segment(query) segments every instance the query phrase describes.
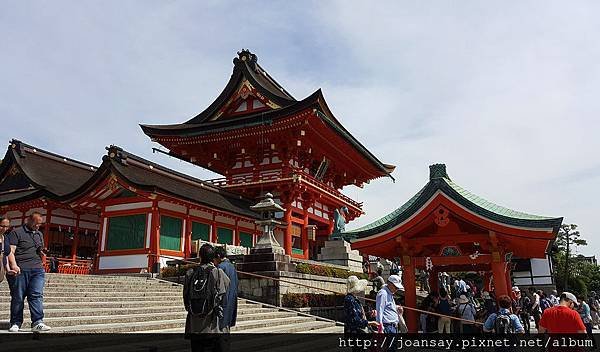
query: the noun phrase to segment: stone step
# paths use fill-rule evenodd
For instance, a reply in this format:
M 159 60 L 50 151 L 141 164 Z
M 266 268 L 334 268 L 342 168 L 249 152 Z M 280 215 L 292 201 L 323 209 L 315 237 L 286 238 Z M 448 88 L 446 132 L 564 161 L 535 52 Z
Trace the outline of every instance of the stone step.
M 295 324 L 305 322 L 308 318 L 297 316 L 292 316 L 294 317 L 277 318 L 262 320 L 256 320 L 244 321 L 237 323 L 233 330 L 237 331 L 246 330 L 260 328 L 268 327 L 279 326 L 286 324 Z
M 80 275 L 58 274 L 54 274 L 46 273 L 45 277 L 46 281 L 63 282 L 89 282 L 93 281 L 102 282 L 143 282 L 154 279 L 147 277 L 118 276 L 100 275 Z
M 181 328 L 185 327 L 185 318 L 181 319 L 156 320 L 152 321 L 144 321 L 133 324 L 129 322 L 123 323 L 104 323 L 80 325 L 76 325 L 60 328 L 61 327 L 52 329 L 52 332 L 57 333 L 114 333 L 137 332 L 151 330 L 159 330 L 161 331 L 166 329 Z
M 123 302 L 117 301 L 104 301 L 82 302 L 44 302 L 44 310 L 55 309 L 99 309 L 108 308 L 112 309 L 127 308 L 136 308 L 151 307 L 167 305 L 178 305 L 183 307 L 183 302 L 178 300 L 176 301 L 172 299 L 166 300 L 130 301 Z M 0 305 L 0 311 L 4 310 L 8 310 L 10 306 L 10 302 L 2 302 Z M 28 313 L 28 304 L 26 300 L 24 312 Z
M 247 321 L 264 320 L 279 318 L 293 317 L 297 317 L 296 313 L 281 311 L 271 310 L 271 311 L 256 313 L 239 315 L 237 318 L 237 322 L 239 323 Z
M 79 316 L 61 317 L 45 318 L 44 322 L 51 327 L 57 329 L 79 325 L 84 326 L 102 324 L 117 324 L 126 323 L 132 325 L 136 325 L 140 323 L 164 320 L 181 319 L 185 319 L 186 314 L 184 310 L 180 312 L 176 312 L 141 314 L 112 315 L 98 316 Z
M 163 291 L 146 291 L 134 292 L 113 290 L 106 292 L 99 292 L 91 291 L 89 292 L 83 291 L 73 295 L 76 297 L 96 297 L 100 298 L 105 297 L 113 297 L 116 299 L 131 297 L 142 297 L 163 296 L 167 296 L 171 297 L 178 296 L 183 296 L 175 292 Z M 57 295 L 52 294 L 46 295 L 45 293 L 44 298 L 47 296 L 52 297 L 58 296 L 61 297 L 65 295 L 55 294 Z M 8 296 L 8 293 L 4 295 L 2 295 L 3 297 Z
M 140 301 L 147 299 L 154 301 L 164 301 L 183 300 L 179 295 L 158 294 L 152 295 L 145 295 L 125 296 L 120 297 L 116 294 L 112 296 L 79 295 L 77 296 L 68 296 L 64 297 L 58 296 L 54 296 L 44 297 L 44 303 L 59 302 L 103 302 L 126 301 L 128 302 L 133 301 Z M 0 296 L 0 303 L 6 302 L 10 302 L 10 296 Z
M 101 316 L 124 315 L 139 314 L 162 313 L 185 313 L 185 308 L 181 305 L 156 305 L 158 306 L 146 307 L 122 308 L 98 308 L 84 307 L 65 309 L 48 309 L 46 306 L 44 310 L 45 319 L 52 318 L 68 317 L 91 316 Z M 0 320 L 8 320 L 10 317 L 10 311 L 2 309 L 4 310 L 0 310 Z M 24 313 L 25 318 L 29 318 L 28 309 Z
M 312 330 L 311 333 L 313 332 L 316 333 L 335 334 L 343 334 L 344 332 L 344 326 L 342 325 L 336 325 L 332 326 L 319 329 Z
M 320 321 L 307 317 L 303 317 L 303 320 L 292 322 L 287 323 L 283 321 L 279 324 L 274 325 L 258 326 L 254 328 L 244 330 L 243 333 L 301 333 L 312 332 L 313 330 L 335 326 L 335 322 L 324 321 Z
M 106 293 L 110 292 L 121 293 L 128 292 L 126 293 L 143 292 L 161 292 L 182 295 L 182 290 L 178 289 L 172 289 L 168 287 L 150 287 L 128 288 L 124 288 L 120 289 L 116 288 L 74 288 L 67 286 L 65 287 L 60 287 L 44 288 L 44 296 L 51 295 L 61 295 L 77 293 Z M 0 289 L 0 296 L 10 294 L 10 291 L 7 289 Z

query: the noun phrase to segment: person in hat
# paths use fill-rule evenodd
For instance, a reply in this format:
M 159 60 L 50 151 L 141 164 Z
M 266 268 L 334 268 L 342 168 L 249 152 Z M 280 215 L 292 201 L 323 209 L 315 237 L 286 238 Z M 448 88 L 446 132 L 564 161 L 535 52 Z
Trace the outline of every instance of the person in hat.
M 526 334 L 529 334 L 531 328 L 529 311 L 531 306 L 531 300 L 527 295 L 523 295 L 520 290 L 518 286 L 514 286 L 512 289 L 513 298 L 512 303 L 513 312 L 520 318 Z
M 575 309 L 578 304 L 577 298 L 571 292 L 563 292 L 560 296 L 559 306 L 557 306 L 546 309 L 540 319 L 538 329 L 538 333 L 565 334 L 586 333 L 586 328 L 579 314 Z
M 551 294 L 550 294 L 549 298 L 552 304 L 552 306 L 556 306 L 559 305 L 559 297 L 557 291 L 558 290 L 552 290 Z
M 344 334 L 359 334 L 366 333 L 367 326 L 371 323 L 376 326 L 377 322 L 368 322 L 366 316 L 363 306 L 358 297 L 364 296 L 365 289 L 368 283 L 367 280 L 360 280 L 354 275 L 347 278 L 347 293 L 344 299 L 344 307 L 345 317 Z
M 377 294 L 376 299 L 376 322 L 383 327 L 383 332 L 387 334 L 394 334 L 398 333 L 397 326 L 400 320 L 399 313 L 399 307 L 395 304 L 394 295 L 398 290 L 404 290 L 400 276 L 396 275 L 389 275 L 387 283 Z M 395 350 L 395 346 L 394 348 L 390 348 L 390 350 Z
M 484 313 L 483 317 L 487 318 L 492 314 L 497 312 L 497 308 L 496 301 L 493 299 L 488 291 L 483 291 L 482 294 Z
M 463 294 L 458 297 L 458 305 L 456 309 L 459 318 L 463 319 L 465 321 L 461 321 L 461 333 L 466 334 L 472 334 L 480 332 L 475 324 L 475 320 L 476 310 L 474 306 L 466 295 Z

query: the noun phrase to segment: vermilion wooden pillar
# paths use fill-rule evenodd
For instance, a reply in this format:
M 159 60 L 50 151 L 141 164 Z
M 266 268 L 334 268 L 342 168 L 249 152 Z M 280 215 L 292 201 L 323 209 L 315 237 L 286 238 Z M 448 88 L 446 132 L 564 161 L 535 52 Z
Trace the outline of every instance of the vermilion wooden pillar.
M 507 269 L 510 267 L 510 264 L 504 264 L 506 265 L 505 272 L 505 276 L 507 291 L 507 293 L 510 297 L 510 295 L 512 291 L 512 286 L 511 271 Z
M 430 274 L 429 279 L 429 283 L 431 291 L 439 292 L 439 287 L 438 272 L 436 271 L 431 271 Z
M 73 241 L 72 245 L 71 252 L 72 261 L 74 262 L 76 259 L 77 255 L 77 251 L 80 237 L 79 232 L 80 215 L 81 214 L 77 213 L 76 218 Z
M 286 209 L 285 213 L 284 220 L 286 224 L 286 229 L 284 235 L 284 246 L 285 254 L 290 255 L 292 254 L 292 221 L 291 216 L 292 212 L 291 208 L 291 204 L 285 204 L 285 209 Z
M 219 242 L 218 241 L 217 228 L 216 221 L 213 220 L 211 224 L 210 238 L 210 242 L 215 243 Z
M 503 295 L 508 295 L 507 284 L 506 285 L 505 262 L 492 262 L 491 264 L 495 293 L 496 297 Z
M 185 225 L 184 242 L 185 240 L 184 249 L 184 254 L 185 258 L 189 258 L 191 255 L 192 230 L 192 223 L 191 219 L 189 215 L 187 215 L 185 221 Z
M 161 260 L 159 258 L 160 254 L 160 217 L 158 209 L 158 205 L 156 201 L 154 201 L 152 206 L 151 217 L 150 246 L 149 251 L 150 255 L 148 259 L 148 265 L 149 263 L 148 271 L 152 273 L 153 265 Z
M 309 223 L 308 212 L 306 208 L 304 211 L 304 219 L 302 235 L 301 242 L 302 243 L 303 257 L 304 259 L 308 260 L 309 256 L 309 248 L 308 231 L 308 227 Z
M 239 224 L 239 220 L 237 218 L 235 221 L 235 228 L 233 238 L 233 243 L 235 246 L 239 246 L 240 244 Z
M 486 272 L 483 277 L 483 289 L 481 290 L 489 292 L 491 291 L 491 274 L 490 272 Z
M 411 258 L 406 255 L 403 259 L 403 268 L 402 274 L 403 284 L 405 291 L 405 307 L 416 308 L 417 303 L 416 298 L 416 285 L 415 268 Z M 407 309 L 404 311 L 406 318 L 406 324 L 410 333 L 418 333 L 418 317 L 417 312 Z
M 51 218 L 52 208 L 48 207 L 47 207 L 46 212 L 44 228 L 43 234 L 44 246 L 49 249 L 49 234 L 51 223 Z M 26 212 L 24 210 L 23 214 L 24 214 L 22 221 L 22 224 L 24 224 L 26 219 L 26 215 L 25 217 Z

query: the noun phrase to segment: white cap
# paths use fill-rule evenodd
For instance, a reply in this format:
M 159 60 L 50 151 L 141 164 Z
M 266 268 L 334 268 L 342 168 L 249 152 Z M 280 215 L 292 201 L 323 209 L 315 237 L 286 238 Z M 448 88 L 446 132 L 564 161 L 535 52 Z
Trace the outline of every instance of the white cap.
M 398 275 L 390 275 L 388 278 L 388 282 L 394 284 L 395 287 L 400 290 L 404 290 L 404 288 L 401 281 L 401 277 Z
M 518 286 L 514 286 L 513 288 L 512 286 L 512 291 L 515 292 L 520 292 L 520 290 Z
M 572 301 L 577 305 L 578 303 L 576 296 L 572 293 L 568 292 L 562 292 L 562 296 L 563 294 L 567 300 L 568 299 Z

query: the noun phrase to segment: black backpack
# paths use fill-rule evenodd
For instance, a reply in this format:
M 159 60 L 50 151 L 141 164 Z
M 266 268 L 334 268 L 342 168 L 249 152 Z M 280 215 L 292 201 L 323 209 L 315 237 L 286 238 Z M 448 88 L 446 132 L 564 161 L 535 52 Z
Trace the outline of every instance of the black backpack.
M 193 273 L 190 275 L 188 283 L 188 292 L 189 301 L 188 312 L 195 316 L 201 317 L 205 317 L 212 313 L 214 309 L 218 304 L 216 294 L 216 286 L 217 282 L 214 281 L 211 274 L 213 270 L 217 270 L 218 274 L 221 274 L 214 265 L 210 264 L 205 267 L 200 266 L 193 269 Z
M 496 317 L 494 324 L 494 333 L 496 334 L 503 335 L 508 334 L 515 333 L 515 330 L 513 326 L 509 315 L 507 314 L 498 314 Z

